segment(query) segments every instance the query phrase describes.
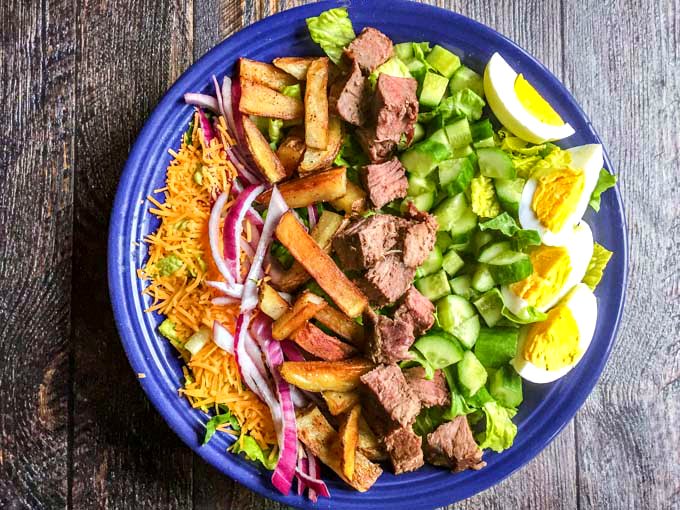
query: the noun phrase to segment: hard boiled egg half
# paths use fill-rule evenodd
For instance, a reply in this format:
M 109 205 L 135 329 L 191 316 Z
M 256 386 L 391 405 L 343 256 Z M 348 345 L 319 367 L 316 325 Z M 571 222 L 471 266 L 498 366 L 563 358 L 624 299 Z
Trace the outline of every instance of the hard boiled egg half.
M 549 311 L 546 320 L 523 327 L 520 331 L 517 354 L 511 363 L 523 379 L 536 383 L 547 383 L 552 382 L 568 373 L 581 359 L 591 343 L 597 320 L 597 301 L 592 291 L 584 283 L 579 283 L 553 308 Z
M 529 142 L 537 144 L 563 139 L 572 135 L 575 131 L 569 124 L 564 122 L 560 116 L 550 105 L 521 74 L 517 74 L 503 58 L 500 54 L 494 53 L 486 66 L 484 76 L 484 91 L 488 102 L 493 112 L 501 123 L 517 136 Z
M 587 208 L 592 193 L 598 181 L 600 169 L 603 165 L 603 153 L 601 144 L 589 144 L 565 150 L 571 156 L 571 162 L 567 165 L 560 165 L 556 168 L 542 169 L 534 173 L 527 181 L 523 189 L 520 201 L 518 214 L 522 228 L 537 230 L 543 243 L 552 246 L 559 246 L 565 244 L 571 235 L 575 226 L 579 223 Z
M 570 290 L 583 279 L 593 254 L 593 234 L 587 223 L 581 222 L 572 232 L 563 246 L 542 245 L 532 250 L 529 255 L 534 270 L 532 274 L 523 280 L 500 287 L 504 302 L 508 309 L 516 315 L 521 315 L 522 310 L 529 306 L 544 312 L 552 307 Z

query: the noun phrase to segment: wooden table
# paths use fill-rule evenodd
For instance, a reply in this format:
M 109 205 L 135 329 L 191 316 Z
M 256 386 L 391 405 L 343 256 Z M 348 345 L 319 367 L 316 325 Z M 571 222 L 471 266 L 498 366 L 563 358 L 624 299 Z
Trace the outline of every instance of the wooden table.
M 106 282 L 106 240 L 109 214 L 117 183 L 129 149 L 149 112 L 180 73 L 212 46 L 241 27 L 300 2 L 285 1 L 153 0 L 87 0 L 27 2 L 4 0 L 0 2 L 0 99 L 0 308 L 0 508 L 232 509 L 281 508 L 223 477 L 182 444 L 147 401 L 127 363 L 113 323 Z M 459 508 L 651 508 L 680 508 L 680 122 L 680 6 L 676 0 L 594 1 L 545 0 L 509 1 L 458 0 L 435 2 L 481 21 L 512 38 L 547 65 L 571 90 L 599 131 L 619 172 L 631 240 L 631 267 L 625 318 L 614 350 L 599 384 L 573 422 L 533 462 L 501 484 L 460 504 Z

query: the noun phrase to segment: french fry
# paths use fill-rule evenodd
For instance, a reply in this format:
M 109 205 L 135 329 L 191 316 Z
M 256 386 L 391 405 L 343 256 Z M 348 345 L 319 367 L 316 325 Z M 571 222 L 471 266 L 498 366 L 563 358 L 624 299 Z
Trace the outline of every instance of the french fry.
M 357 403 L 350 411 L 342 422 L 339 429 L 340 445 L 342 454 L 341 459 L 341 465 L 344 474 L 347 479 L 352 480 L 354 476 L 355 464 L 355 459 L 358 441 L 358 422 L 361 412 L 361 406 Z
M 304 116 L 304 105 L 299 99 L 287 96 L 265 86 L 247 79 L 241 79 L 241 85 L 242 91 L 239 106 L 240 112 L 247 114 L 287 120 L 300 119 Z
M 239 74 L 240 78 L 255 82 L 281 92 L 287 86 L 293 85 L 297 82 L 296 78 L 278 68 L 273 65 L 244 58 L 239 58 Z
M 297 79 L 302 81 L 307 79 L 307 72 L 310 65 L 318 57 L 282 57 L 273 59 L 273 65 L 278 68 L 293 76 Z
M 331 205 L 336 209 L 344 211 L 348 215 L 356 214 L 364 212 L 366 209 L 366 199 L 367 195 L 365 191 L 359 186 L 348 180 L 346 188 L 346 194 L 334 200 L 330 201 Z
M 248 116 L 243 116 L 243 128 L 248 148 L 255 162 L 258 167 L 271 183 L 275 183 L 286 177 L 286 173 L 285 169 L 261 132 Z
M 307 147 L 318 149 L 326 149 L 328 142 L 328 137 L 329 121 L 327 88 L 328 82 L 328 64 L 329 60 L 326 56 L 313 61 L 310 65 L 307 72 L 307 82 L 305 90 L 304 102 L 305 114 L 305 142 Z
M 358 347 L 364 346 L 364 331 L 363 327 L 340 311 L 334 308 L 329 306 L 318 311 L 315 315 L 315 319 L 341 337 Z
M 286 136 L 277 149 L 276 154 L 284 168 L 287 176 L 291 176 L 300 163 L 304 155 L 305 149 L 304 137 L 292 132 Z
M 312 318 L 316 312 L 324 307 L 328 306 L 325 300 L 319 296 L 308 291 L 304 291 L 291 307 L 282 314 L 272 325 L 272 335 L 275 340 L 283 340 L 287 338 L 298 329 L 304 325 L 306 321 Z
M 311 323 L 308 322 L 293 333 L 291 337 L 302 349 L 320 359 L 330 361 L 336 361 L 350 358 L 358 352 L 354 347 L 341 341 L 335 337 L 328 335 Z
M 371 487 L 382 473 L 382 469 L 378 465 L 371 462 L 360 452 L 355 453 L 353 476 L 351 480 L 346 477 L 342 468 L 341 456 L 339 452 L 340 447 L 338 434 L 316 406 L 298 413 L 297 420 L 298 438 L 309 448 L 312 453 L 335 472 L 348 484 L 360 492 L 365 492 Z
M 360 452 L 370 460 L 376 462 L 386 460 L 388 457 L 385 450 L 378 439 L 368 425 L 363 416 L 360 416 L 359 421 L 359 428 L 358 451 Z
M 347 188 L 346 167 L 340 167 L 290 180 L 277 187 L 288 206 L 292 208 L 300 208 L 320 202 L 328 202 L 346 194 Z M 268 204 L 271 197 L 272 191 L 268 190 L 258 196 L 257 200 L 261 203 Z
M 260 287 L 259 294 L 259 307 L 266 315 L 275 320 L 279 319 L 289 308 L 288 302 L 282 297 L 279 294 L 276 290 L 267 283 L 263 283 Z
M 329 411 L 334 417 L 345 413 L 354 406 L 359 403 L 360 397 L 358 392 L 354 391 L 344 392 L 332 391 L 323 391 L 322 396 L 328 407 Z
M 367 299 L 354 283 L 340 270 L 332 259 L 314 240 L 297 220 L 292 212 L 288 211 L 281 219 L 276 229 L 276 238 L 288 249 L 291 254 L 303 267 L 344 313 L 350 317 L 358 317 L 368 305 Z
M 318 392 L 329 390 L 346 392 L 354 390 L 359 384 L 361 376 L 373 369 L 374 365 L 366 359 L 356 358 L 350 360 L 334 361 L 309 361 L 299 362 L 285 361 L 281 366 L 280 373 L 287 382 L 307 391 Z
M 318 171 L 330 167 L 338 154 L 342 145 L 342 122 L 337 116 L 331 116 L 329 120 L 328 133 L 328 141 L 325 149 L 316 149 L 311 147 L 307 147 L 302 160 L 298 169 L 301 174 Z

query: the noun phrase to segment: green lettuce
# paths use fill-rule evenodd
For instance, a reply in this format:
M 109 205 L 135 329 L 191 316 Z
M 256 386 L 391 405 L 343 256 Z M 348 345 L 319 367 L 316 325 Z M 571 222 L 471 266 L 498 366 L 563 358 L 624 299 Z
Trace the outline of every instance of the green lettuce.
M 282 94 L 291 97 L 296 98 L 301 100 L 302 99 L 301 88 L 300 83 L 292 85 L 286 86 L 282 89 Z
M 459 389 L 456 382 L 455 365 L 451 365 L 443 369 L 450 391 L 451 401 L 450 407 L 445 412 L 443 416 L 444 420 L 452 420 L 458 416 L 470 414 L 474 411 L 476 406 L 470 405 Z
M 359 184 L 358 171 L 359 167 L 369 164 L 369 160 L 355 137 L 350 133 L 346 133 L 340 150 L 334 161 L 334 166 L 343 166 L 347 168 L 347 178 L 356 184 Z
M 493 230 L 498 231 L 507 237 L 511 238 L 515 250 L 523 251 L 530 246 L 535 246 L 541 244 L 540 236 L 537 231 L 525 229 L 521 229 L 509 213 L 504 212 L 489 220 L 479 224 L 480 231 Z
M 434 430 L 445 421 L 444 416 L 445 411 L 443 407 L 433 406 L 434 407 L 424 408 L 417 417 L 413 425 L 413 431 L 418 435 L 422 437 L 426 436 Z
M 598 181 L 590 197 L 589 205 L 597 212 L 599 212 L 601 198 L 601 194 L 608 189 L 614 187 L 617 181 L 617 177 L 609 173 L 606 169 L 602 168 L 600 171 Z
M 502 316 L 515 325 L 522 325 L 537 322 L 541 322 L 547 318 L 547 314 L 539 311 L 530 305 L 521 310 L 520 314 L 518 315 L 513 314 L 506 306 L 499 288 L 493 288 L 484 294 L 487 302 L 491 303 L 492 298 L 496 306 L 500 307 Z
M 412 76 L 407 66 L 396 56 L 389 59 L 384 63 L 378 67 L 370 74 L 368 78 L 371 90 L 374 90 L 379 74 L 385 74 L 395 77 L 407 78 L 411 78 Z
M 268 120 L 268 128 L 267 132 L 270 143 L 270 145 L 275 151 L 283 136 L 283 120 L 270 118 Z
M 250 460 L 259 462 L 267 469 L 272 471 L 275 467 L 278 459 L 276 457 L 270 458 L 270 450 L 263 450 L 256 440 L 250 436 L 246 435 L 242 435 L 230 448 L 232 452 L 238 454 L 242 453 Z
M 211 418 L 206 424 L 206 429 L 202 445 L 207 444 L 216 432 L 218 426 L 229 423 L 231 428 L 235 431 L 240 431 L 240 426 L 235 416 L 233 416 L 227 409 L 220 405 L 220 408 L 223 412 Z
M 587 268 L 586 273 L 582 281 L 592 290 L 595 289 L 601 280 L 605 269 L 613 253 L 597 243 L 594 243 L 594 247 L 593 254 Z
M 479 176 L 472 179 L 470 191 L 471 193 L 471 207 L 473 212 L 477 215 L 483 218 L 493 218 L 499 215 L 501 211 L 500 205 L 497 199 L 493 182 L 490 178 L 480 174 Z
M 338 66 L 341 62 L 343 50 L 356 36 L 346 8 L 334 8 L 323 12 L 318 17 L 311 17 L 306 19 L 307 26 L 311 37 L 313 41 L 320 45 L 326 54 Z
M 182 267 L 183 263 L 181 259 L 175 255 L 169 255 L 157 261 L 154 265 L 157 271 L 160 276 L 165 277 L 170 276 Z
M 481 449 L 489 448 L 496 452 L 500 452 L 512 446 L 515 437 L 517 432 L 517 426 L 513 423 L 511 419 L 517 412 L 513 409 L 509 409 L 504 407 L 492 400 L 484 403 L 481 407 L 486 419 L 486 427 L 484 431 L 477 435 L 477 440 Z
M 173 344 L 181 346 L 181 341 L 176 331 L 176 326 L 174 322 L 169 319 L 165 319 L 159 326 L 158 329 L 159 333 Z
M 446 125 L 450 121 L 464 116 L 471 120 L 477 120 L 481 117 L 483 109 L 486 103 L 482 98 L 469 89 L 465 89 L 445 98 L 432 111 L 421 112 L 418 117 L 418 121 L 422 123 L 434 122 L 435 125 L 439 127 Z

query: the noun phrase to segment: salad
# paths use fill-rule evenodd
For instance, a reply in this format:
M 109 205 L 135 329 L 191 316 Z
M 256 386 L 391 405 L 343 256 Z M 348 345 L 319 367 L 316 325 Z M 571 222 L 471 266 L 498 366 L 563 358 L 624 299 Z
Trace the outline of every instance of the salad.
M 393 42 L 388 35 L 368 26 L 357 35 L 345 8 L 335 8 L 307 20 L 310 35 L 326 56 L 282 56 L 269 63 L 240 58 L 235 76 L 213 77 L 215 95 L 187 93 L 184 100 L 196 110 L 167 171 L 166 185 L 149 198 L 161 226 L 147 238 L 150 256 L 138 273 L 152 302 L 148 310 L 164 316 L 158 331 L 180 352 L 185 377 L 178 394 L 206 414 L 204 445 L 220 432 L 234 437 L 230 450 L 272 470 L 271 483 L 284 494 L 306 492 L 308 498 L 331 497 L 320 470 L 323 463 L 355 490 L 367 491 L 386 468 L 398 474 L 416 470 L 428 463 L 455 471 L 484 469 L 484 450 L 499 452 L 511 447 L 518 429 L 512 420 L 523 400 L 523 385 L 550 383 L 570 372 L 588 350 L 598 318 L 594 291 L 612 254 L 596 242 L 583 216 L 588 206 L 598 212 L 601 194 L 616 183 L 604 168 L 602 146 L 595 144 L 565 149 L 553 144 L 575 132 L 525 78 L 496 52 L 479 75 L 450 50 L 432 42 Z

